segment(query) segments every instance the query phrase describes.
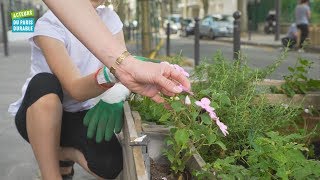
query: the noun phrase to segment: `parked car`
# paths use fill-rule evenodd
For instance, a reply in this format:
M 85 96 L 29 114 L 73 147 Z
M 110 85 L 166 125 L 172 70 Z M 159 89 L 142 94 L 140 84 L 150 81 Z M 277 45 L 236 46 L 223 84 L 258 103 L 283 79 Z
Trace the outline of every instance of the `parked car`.
M 215 39 L 217 37 L 229 37 L 233 36 L 233 17 L 230 15 L 210 15 L 205 17 L 200 21 L 199 30 L 200 34 L 200 38 L 201 37 L 205 36 L 211 38 L 211 39 Z
M 194 19 L 188 18 L 184 19 L 182 19 L 181 22 L 180 36 L 182 36 L 186 37 L 190 35 L 193 35 L 194 33 L 195 23 Z
M 181 28 L 181 23 L 182 17 L 178 14 L 174 14 L 164 19 L 163 27 L 166 29 L 167 27 L 168 22 L 170 25 L 170 34 L 177 34 L 177 33 Z
M 167 34 L 167 25 L 169 22 L 170 26 L 170 34 L 177 34 L 179 29 L 179 26 L 175 23 L 172 21 L 167 20 L 169 19 L 165 19 L 163 25 L 163 27 L 165 30 Z

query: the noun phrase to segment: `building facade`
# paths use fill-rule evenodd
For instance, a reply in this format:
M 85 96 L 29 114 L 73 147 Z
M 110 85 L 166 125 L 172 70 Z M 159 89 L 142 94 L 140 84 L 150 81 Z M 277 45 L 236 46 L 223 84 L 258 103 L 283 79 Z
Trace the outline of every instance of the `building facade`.
M 201 0 L 181 0 L 183 1 L 179 4 L 179 8 L 180 8 L 184 18 L 192 18 L 197 17 L 202 18 L 207 15 L 210 14 L 226 14 L 230 15 L 234 13 L 237 9 L 237 0 L 227 0 L 229 1 L 223 0 L 207 0 L 207 5 L 203 3 L 205 1 Z

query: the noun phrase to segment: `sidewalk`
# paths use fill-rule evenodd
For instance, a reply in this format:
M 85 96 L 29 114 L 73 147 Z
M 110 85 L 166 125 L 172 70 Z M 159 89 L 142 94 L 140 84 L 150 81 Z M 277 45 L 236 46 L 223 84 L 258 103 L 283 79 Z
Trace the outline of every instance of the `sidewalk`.
M 280 39 L 286 36 L 285 34 L 281 34 L 279 40 L 277 41 L 275 41 L 275 36 L 274 34 L 270 34 L 252 33 L 251 36 L 248 34 L 242 36 L 241 39 L 241 44 L 246 45 L 258 46 L 271 47 L 276 48 L 283 47 Z M 227 37 L 221 37 L 217 38 L 216 37 L 215 41 L 226 42 L 233 43 L 233 38 Z M 320 50 L 320 46 L 310 46 L 306 48 L 306 51 L 311 52 L 319 52 Z
M 30 145 L 20 137 L 17 131 L 14 123 L 14 119 L 7 111 L 9 104 L 17 100 L 21 95 L 21 88 L 27 77 L 28 77 L 30 65 L 30 47 L 28 43 L 25 39 L 28 35 L 22 36 L 17 40 L 9 42 L 9 57 L 4 57 L 3 44 L 0 43 L 0 110 L 0 180 L 39 180 L 39 170 Z M 91 180 L 95 179 L 78 166 L 76 166 L 74 179 L 79 180 Z M 128 49 L 134 48 L 134 45 L 128 45 Z

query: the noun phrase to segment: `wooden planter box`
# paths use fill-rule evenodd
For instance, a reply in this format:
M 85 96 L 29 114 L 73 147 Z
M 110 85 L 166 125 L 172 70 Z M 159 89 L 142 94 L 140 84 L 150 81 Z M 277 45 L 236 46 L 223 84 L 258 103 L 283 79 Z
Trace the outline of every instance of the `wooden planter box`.
M 312 106 L 316 109 L 320 110 L 320 91 L 314 91 L 316 92 L 312 92 L 305 94 L 297 94 L 292 97 L 288 97 L 287 95 L 283 94 L 271 94 L 273 93 L 265 94 L 261 94 L 260 97 L 264 98 L 271 104 L 287 104 L 300 106 L 301 105 L 305 108 L 309 108 L 307 107 Z M 258 85 L 265 86 L 276 86 L 278 87 L 282 85 L 285 81 L 281 80 L 265 79 L 265 80 L 259 83 Z
M 123 129 L 123 137 L 124 135 L 123 145 L 124 167 L 122 175 L 122 180 L 146 180 L 150 179 L 150 167 L 147 167 L 150 165 L 147 158 L 143 152 L 143 146 L 132 145 L 132 141 L 136 138 L 140 136 L 141 133 L 147 135 L 148 141 L 148 148 L 147 153 L 154 152 L 157 154 L 147 154 L 152 157 L 161 154 L 161 148 L 166 148 L 164 144 L 164 138 L 169 133 L 169 128 L 159 125 L 153 125 L 141 124 L 141 118 L 138 112 L 134 111 L 131 111 L 129 104 L 125 101 L 124 108 L 124 114 L 125 119 Z M 201 156 L 196 152 L 190 159 L 187 165 L 187 167 L 190 172 L 193 170 L 201 170 L 205 163 Z M 163 143 L 154 143 L 155 139 L 151 138 L 156 137 L 157 141 L 162 141 Z
M 122 178 L 120 179 L 127 180 L 149 180 L 148 173 L 146 167 L 145 160 L 143 152 L 143 147 L 141 146 L 132 146 L 132 141 L 137 138 L 138 138 L 139 128 L 137 130 L 135 122 L 132 116 L 131 110 L 129 105 L 127 101 L 124 104 L 124 115 L 123 136 L 123 167 Z

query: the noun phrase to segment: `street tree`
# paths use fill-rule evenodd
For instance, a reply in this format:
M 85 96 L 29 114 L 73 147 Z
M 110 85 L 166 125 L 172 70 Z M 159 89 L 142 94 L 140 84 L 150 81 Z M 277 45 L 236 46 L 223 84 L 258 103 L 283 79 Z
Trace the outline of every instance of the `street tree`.
M 210 0 L 201 0 L 203 7 L 204 12 L 204 16 L 208 15 L 209 1 Z

